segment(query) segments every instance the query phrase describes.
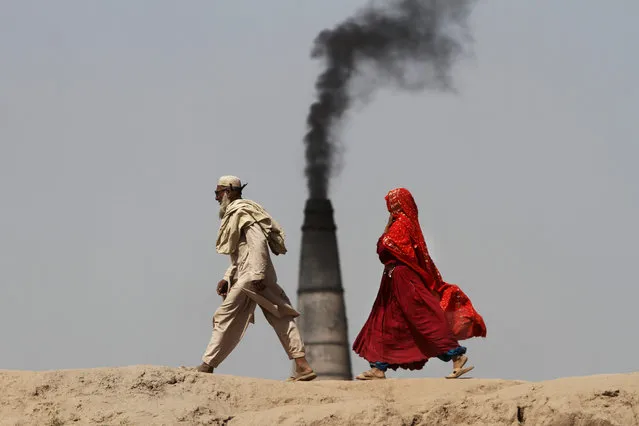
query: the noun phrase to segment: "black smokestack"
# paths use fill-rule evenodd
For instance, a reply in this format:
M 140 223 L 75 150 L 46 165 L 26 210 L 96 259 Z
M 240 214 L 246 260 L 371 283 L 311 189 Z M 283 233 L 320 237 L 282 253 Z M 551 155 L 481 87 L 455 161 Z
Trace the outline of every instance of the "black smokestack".
M 308 132 L 305 137 L 306 151 L 306 173 L 310 198 L 327 198 L 329 180 L 336 164 L 337 128 L 353 101 L 362 98 L 351 93 L 350 83 L 354 76 L 367 72 L 374 72 L 376 78 L 364 88 L 364 94 L 369 95 L 384 84 L 390 84 L 409 91 L 427 89 L 452 90 L 450 72 L 454 61 L 463 50 L 464 42 L 469 40 L 466 33 L 466 20 L 474 0 L 389 0 L 372 3 L 333 29 L 321 31 L 315 40 L 311 57 L 324 59 L 326 66 L 316 82 L 317 100 L 311 105 L 307 120 Z

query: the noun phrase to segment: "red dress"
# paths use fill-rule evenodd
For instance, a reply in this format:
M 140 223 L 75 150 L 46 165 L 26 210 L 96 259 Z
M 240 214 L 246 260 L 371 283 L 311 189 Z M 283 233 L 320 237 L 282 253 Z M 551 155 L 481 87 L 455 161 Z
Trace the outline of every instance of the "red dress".
M 440 356 L 459 347 L 458 341 L 473 337 L 486 337 L 486 329 L 483 319 L 475 310 L 471 302 L 458 286 L 444 282 L 428 253 L 417 219 L 417 208 L 409 192 L 402 187 L 387 194 L 387 204 L 394 220 L 386 233 L 377 242 L 377 253 L 385 268 L 376 300 L 368 319 L 353 344 L 353 351 L 370 362 L 381 362 L 389 364 L 389 368 L 421 369 L 429 358 Z

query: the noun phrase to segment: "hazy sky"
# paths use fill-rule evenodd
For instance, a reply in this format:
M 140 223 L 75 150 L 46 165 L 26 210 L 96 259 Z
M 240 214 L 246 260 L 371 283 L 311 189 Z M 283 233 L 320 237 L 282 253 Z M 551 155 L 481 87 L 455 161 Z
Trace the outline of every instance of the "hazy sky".
M 0 6 L 0 369 L 38 370 L 150 364 L 175 366 L 199 364 L 211 332 L 211 317 L 221 300 L 214 290 L 229 260 L 213 250 L 218 222 L 213 191 L 218 175 L 236 174 L 249 184 L 244 195 L 263 204 L 287 230 L 289 254 L 274 259 L 281 284 L 295 302 L 305 190 L 302 137 L 319 65 L 308 57 L 316 33 L 343 20 L 361 5 L 362 1 L 163 1 L 111 2 L 6 0 Z M 344 127 L 344 169 L 332 186 L 351 343 L 368 316 L 382 276 L 374 245 L 388 219 L 383 196 L 395 186 L 407 186 L 416 197 L 427 244 L 445 280 L 462 286 L 485 319 L 489 337 L 465 342 L 477 376 L 539 380 L 563 376 L 636 371 L 639 346 L 636 336 L 639 193 L 639 109 L 638 2 L 634 0 L 496 1 L 480 1 L 473 14 L 474 56 L 459 63 L 454 74 L 458 95 L 380 91 L 367 106 L 354 109 Z M 291 364 L 260 311 L 241 344 L 219 368 L 218 373 L 284 379 Z M 392 377 L 439 377 L 452 367 L 434 359 L 420 372 L 391 373 Z M 351 352 L 354 374 L 368 367 L 366 362 Z

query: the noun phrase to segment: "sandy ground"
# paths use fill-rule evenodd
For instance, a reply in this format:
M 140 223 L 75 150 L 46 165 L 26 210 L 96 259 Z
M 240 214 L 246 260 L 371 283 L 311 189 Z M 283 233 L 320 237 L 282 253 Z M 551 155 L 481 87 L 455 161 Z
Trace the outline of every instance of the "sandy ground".
M 40 372 L 0 370 L 0 424 L 7 425 L 185 425 L 458 425 L 639 425 L 639 373 L 569 378 L 543 382 L 510 381 L 491 379 L 390 379 L 375 382 L 321 381 L 291 383 L 231 376 L 196 373 L 192 369 L 151 366 L 131 366 L 127 367 Z

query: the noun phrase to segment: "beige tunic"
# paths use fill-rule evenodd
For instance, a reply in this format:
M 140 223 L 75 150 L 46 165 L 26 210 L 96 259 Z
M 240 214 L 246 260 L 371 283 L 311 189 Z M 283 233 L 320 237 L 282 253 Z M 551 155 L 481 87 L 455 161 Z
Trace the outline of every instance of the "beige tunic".
M 274 329 L 290 359 L 304 357 L 304 346 L 294 318 L 300 315 L 291 305 L 290 301 L 283 289 L 278 285 L 275 269 L 271 259 L 266 237 L 258 224 L 254 223 L 245 227 L 241 234 L 236 252 L 230 253 L 231 263 L 224 277 L 229 283 L 230 289 L 224 301 L 213 316 L 213 333 L 203 358 L 204 363 L 217 367 L 230 353 L 242 338 L 250 322 L 253 322 L 253 315 L 256 305 L 260 306 L 267 320 Z M 257 280 L 264 280 L 265 290 L 257 291 L 252 282 Z
M 290 316 L 296 317 L 300 315 L 290 304 L 289 300 L 284 291 L 277 283 L 277 275 L 269 253 L 269 248 L 265 237 L 258 225 L 252 224 L 243 231 L 240 238 L 237 251 L 230 255 L 231 263 L 223 278 L 233 286 L 238 285 L 244 293 L 256 302 L 261 307 L 267 310 L 277 317 Z M 263 279 L 266 287 L 263 291 L 257 292 L 251 283 Z

